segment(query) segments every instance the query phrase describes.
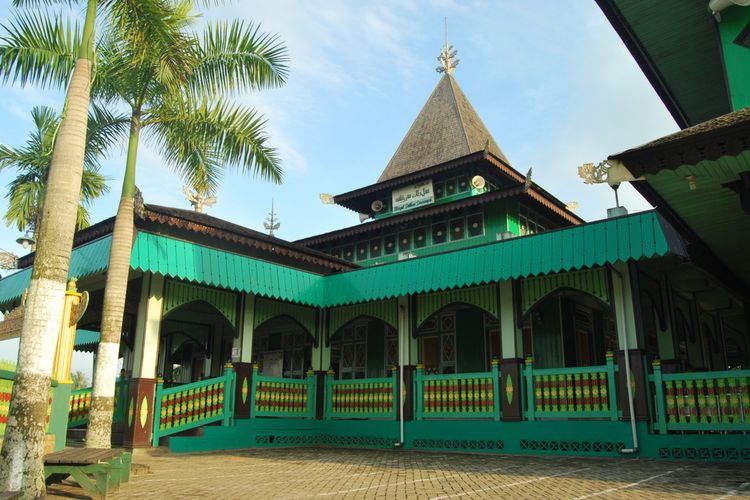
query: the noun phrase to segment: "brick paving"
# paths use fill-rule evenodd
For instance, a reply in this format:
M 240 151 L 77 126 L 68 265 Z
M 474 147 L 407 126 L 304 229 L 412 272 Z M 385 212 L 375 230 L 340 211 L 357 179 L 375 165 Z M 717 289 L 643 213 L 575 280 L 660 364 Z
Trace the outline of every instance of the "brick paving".
M 575 499 L 598 498 L 721 499 L 733 497 L 750 497 L 750 465 L 646 460 L 431 453 L 403 451 L 353 450 L 322 448 L 290 448 L 286 449 L 258 449 L 198 454 L 172 454 L 158 451 L 153 454 L 137 456 L 134 461 L 150 468 L 151 474 L 135 476 L 109 499 L 142 498 L 146 499 L 189 498 L 335 499 L 406 498 L 442 499 L 463 498 L 486 498 Z M 58 485 L 51 488 L 52 496 L 82 497 L 82 490 L 75 487 Z

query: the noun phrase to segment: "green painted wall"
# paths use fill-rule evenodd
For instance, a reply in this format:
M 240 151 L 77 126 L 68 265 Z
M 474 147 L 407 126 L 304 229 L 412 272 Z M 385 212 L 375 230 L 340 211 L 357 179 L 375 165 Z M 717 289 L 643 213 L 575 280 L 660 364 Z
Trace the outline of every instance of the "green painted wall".
M 457 368 L 459 373 L 476 372 L 485 371 L 484 328 L 484 323 L 483 312 L 474 308 L 460 309 L 456 311 Z
M 732 110 L 738 110 L 750 105 L 750 48 L 734 43 L 740 33 L 750 22 L 750 8 L 746 7 L 733 6 L 721 11 L 721 21 L 718 25 L 721 39 L 727 78 L 731 98 Z M 745 42 L 750 44 L 750 35 L 748 35 Z

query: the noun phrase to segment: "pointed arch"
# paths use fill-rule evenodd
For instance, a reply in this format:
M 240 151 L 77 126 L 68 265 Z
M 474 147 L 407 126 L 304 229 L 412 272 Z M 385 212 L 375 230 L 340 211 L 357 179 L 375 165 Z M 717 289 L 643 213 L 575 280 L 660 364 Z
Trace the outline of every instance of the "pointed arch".
M 328 331 L 331 336 L 342 327 L 360 316 L 366 316 L 381 320 L 398 331 L 397 299 L 390 299 L 390 300 L 362 303 L 353 305 L 331 308 L 329 316 L 329 326 Z
M 461 303 L 477 307 L 491 314 L 495 317 L 498 317 L 498 303 L 497 286 L 493 284 L 483 286 L 462 288 L 445 291 L 426 294 L 421 294 L 417 296 L 417 316 L 416 320 L 417 326 L 421 325 L 431 316 L 435 313 L 454 303 Z
M 166 283 L 164 300 L 163 317 L 179 307 L 194 301 L 202 301 L 208 303 L 227 319 L 234 329 L 237 330 L 237 294 L 235 293 L 177 281 L 171 280 Z
M 268 299 L 260 297 L 256 297 L 254 319 L 254 329 L 277 317 L 285 316 L 290 318 L 297 323 L 304 329 L 314 338 L 316 338 L 316 330 L 317 318 L 316 309 L 286 302 Z
M 521 284 L 522 306 L 522 315 L 525 316 L 535 305 L 548 296 L 562 290 L 569 289 L 589 295 L 611 308 L 611 296 L 608 276 L 604 267 L 580 271 L 543 276 L 524 279 Z

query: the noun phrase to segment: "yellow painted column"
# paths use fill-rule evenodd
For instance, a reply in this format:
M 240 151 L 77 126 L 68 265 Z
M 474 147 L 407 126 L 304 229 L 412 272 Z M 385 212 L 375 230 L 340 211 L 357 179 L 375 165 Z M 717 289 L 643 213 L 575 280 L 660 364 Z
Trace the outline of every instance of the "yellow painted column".
M 52 378 L 56 380 L 60 383 L 71 383 L 70 372 L 73 351 L 76 333 L 76 327 L 79 317 L 84 311 L 77 312 L 76 309 L 81 302 L 83 295 L 77 291 L 75 280 L 70 280 L 65 295 L 63 315 L 60 332 L 58 336 L 56 350 L 53 361 Z

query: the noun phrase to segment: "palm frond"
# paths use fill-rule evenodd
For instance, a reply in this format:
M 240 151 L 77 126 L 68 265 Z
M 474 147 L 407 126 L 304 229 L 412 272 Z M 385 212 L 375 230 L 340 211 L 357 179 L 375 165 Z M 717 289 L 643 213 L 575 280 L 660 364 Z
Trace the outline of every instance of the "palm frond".
M 60 88 L 66 86 L 72 72 L 79 49 L 80 31 L 78 23 L 64 20 L 61 15 L 49 16 L 42 11 L 32 12 L 25 11 L 16 14 L 11 20 L 1 25 L 5 32 L 0 38 L 0 77 L 6 82 L 19 83 L 23 86 L 31 82 L 39 85 Z
M 150 117 L 150 123 L 153 127 L 149 136 L 172 165 L 181 160 L 190 156 L 191 150 L 196 145 L 211 145 L 221 163 L 239 168 L 263 179 L 280 184 L 283 174 L 277 151 L 267 144 L 268 138 L 264 128 L 266 123 L 266 119 L 255 110 L 219 99 L 210 103 L 204 99 L 197 103 L 189 99 L 172 99 Z
M 122 142 L 125 138 L 129 129 L 129 117 L 120 113 L 114 113 L 95 104 L 90 109 L 89 113 L 84 164 L 86 168 L 95 169 L 99 167 L 99 159 L 105 155 L 114 146 L 119 142 Z
M 194 89 L 210 94 L 240 91 L 246 89 L 254 90 L 284 85 L 288 75 L 288 51 L 277 35 L 260 32 L 260 25 L 246 24 L 236 20 L 231 23 L 221 22 L 208 25 L 197 49 L 199 62 L 195 69 L 191 82 Z

